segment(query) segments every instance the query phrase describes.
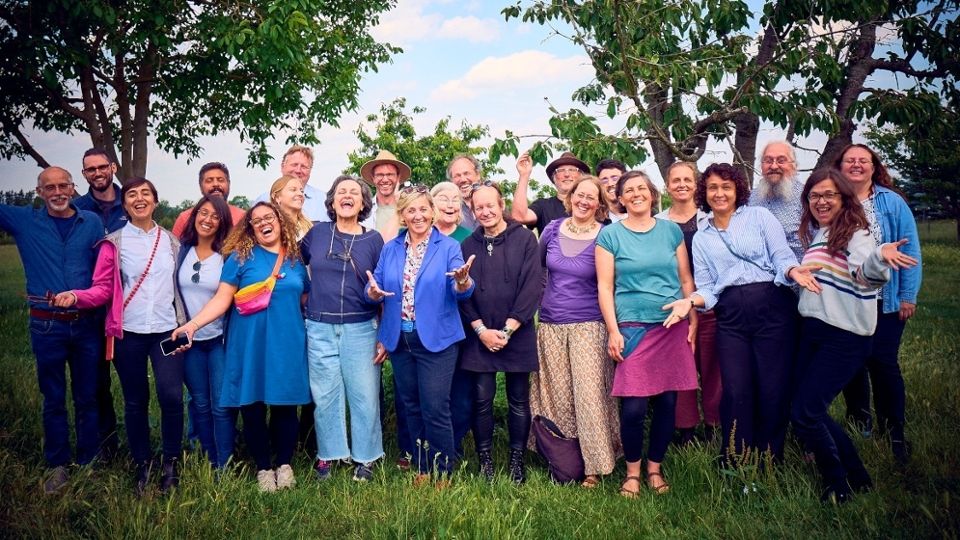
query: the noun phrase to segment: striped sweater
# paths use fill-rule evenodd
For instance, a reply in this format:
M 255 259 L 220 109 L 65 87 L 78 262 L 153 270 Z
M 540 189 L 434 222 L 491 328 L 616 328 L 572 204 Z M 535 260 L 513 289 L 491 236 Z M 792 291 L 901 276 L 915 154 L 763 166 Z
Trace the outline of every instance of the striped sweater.
M 848 243 L 844 253 L 830 253 L 827 248 L 829 227 L 819 229 L 803 258 L 802 264 L 820 266 L 815 275 L 823 289 L 819 295 L 801 288 L 799 308 L 801 315 L 819 319 L 831 325 L 858 335 L 869 336 L 874 333 L 877 322 L 877 289 L 889 281 L 890 271 L 889 266 L 880 255 L 880 249 L 868 231 L 862 230 L 855 233 Z

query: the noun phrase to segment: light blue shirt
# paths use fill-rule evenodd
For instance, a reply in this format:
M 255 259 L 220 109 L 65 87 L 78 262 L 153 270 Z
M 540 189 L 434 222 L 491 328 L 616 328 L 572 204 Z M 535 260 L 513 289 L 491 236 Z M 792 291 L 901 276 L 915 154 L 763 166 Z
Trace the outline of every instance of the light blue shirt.
M 156 252 L 145 277 L 138 289 L 123 311 L 123 330 L 140 334 L 168 332 L 178 327 L 174 303 L 176 294 L 173 277 L 176 265 L 171 243 L 156 223 L 150 232 L 146 232 L 129 222 L 121 230 L 122 248 L 120 252 L 121 276 L 123 287 L 123 302 L 127 300 L 146 269 L 147 264 L 156 245 Z
M 304 186 L 305 199 L 302 209 L 303 214 L 310 220 L 317 222 L 330 222 L 325 204 L 326 194 L 308 184 Z M 255 199 L 254 204 L 261 202 L 270 202 L 269 193 L 267 192 L 260 195 Z
M 798 262 L 787 242 L 782 225 L 769 211 L 761 207 L 742 206 L 734 212 L 726 229 L 721 230 L 716 227 L 711 212 L 708 227 L 697 232 L 693 240 L 693 248 L 696 290 L 693 294 L 701 296 L 705 302 L 704 310 L 713 309 L 720 295 L 726 288 L 754 283 L 773 282 L 778 285 L 793 285 L 792 280 L 788 280 L 784 274 L 792 266 L 797 266 Z
M 788 245 L 798 260 L 802 260 L 805 251 L 798 234 L 803 208 L 802 192 L 805 184 L 794 179 L 792 183 L 792 193 L 788 200 L 774 197 L 763 199 L 759 199 L 759 190 L 752 190 L 748 204 L 750 206 L 760 206 L 770 211 L 781 224 L 784 230 Z
M 198 283 L 193 283 L 192 276 L 198 273 L 192 268 L 199 259 L 195 247 L 191 246 L 180 267 L 178 275 L 181 296 L 188 314 L 198 314 L 216 293 L 219 286 L 223 263 L 223 257 L 218 253 L 214 252 L 204 260 L 200 261 L 199 279 Z M 222 335 L 225 316 L 221 316 L 194 333 L 194 340 L 209 340 Z

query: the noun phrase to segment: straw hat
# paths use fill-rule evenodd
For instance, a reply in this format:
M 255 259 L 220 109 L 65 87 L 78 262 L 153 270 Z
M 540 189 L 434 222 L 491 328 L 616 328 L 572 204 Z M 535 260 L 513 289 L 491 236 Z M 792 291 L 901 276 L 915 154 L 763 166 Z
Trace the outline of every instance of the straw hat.
M 391 164 L 396 167 L 399 175 L 398 185 L 401 185 L 411 177 L 411 170 L 409 166 L 396 158 L 394 154 L 385 150 L 381 150 L 378 154 L 375 159 L 367 162 L 361 167 L 360 174 L 365 181 L 372 186 L 376 186 L 373 179 L 373 169 L 379 165 L 386 164 Z
M 552 179 L 556 169 L 564 165 L 574 165 L 585 174 L 590 174 L 590 168 L 582 161 L 578 159 L 570 152 L 565 152 L 558 158 L 547 165 L 546 170 L 548 177 Z

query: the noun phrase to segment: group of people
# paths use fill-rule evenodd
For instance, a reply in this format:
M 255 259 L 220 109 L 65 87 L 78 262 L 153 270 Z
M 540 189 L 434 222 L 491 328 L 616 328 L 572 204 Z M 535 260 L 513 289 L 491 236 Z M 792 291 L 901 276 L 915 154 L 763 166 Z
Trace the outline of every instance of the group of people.
M 68 170 L 45 168 L 37 182 L 44 209 L 0 207 L 0 226 L 16 238 L 27 275 L 31 335 L 44 402 L 44 453 L 51 469 L 44 489 L 55 493 L 66 481 L 70 451 L 65 401 L 65 367 L 70 366 L 76 420 L 78 465 L 109 458 L 118 448 L 108 366 L 114 365 L 123 391 L 126 432 L 139 495 L 149 490 L 156 465 L 150 446 L 148 359 L 161 412 L 160 489 L 176 488 L 184 429 L 184 383 L 189 393 L 189 421 L 213 467 L 223 468 L 232 461 L 239 415 L 261 491 L 289 488 L 297 482 L 290 462 L 306 431 L 313 426 L 318 480 L 328 479 L 337 463 L 350 463 L 355 481 L 368 481 L 384 456 L 382 362 L 392 362 L 400 467 L 416 471 L 416 482 L 448 486 L 467 432 L 472 430 L 480 477 L 493 481 L 493 405 L 499 372 L 505 375 L 510 480 L 525 483 L 524 450 L 534 447 L 530 421 L 539 414 L 579 441 L 585 467 L 584 488 L 595 488 L 623 455 L 627 466 L 620 494 L 635 498 L 644 483 L 657 494 L 670 490 L 661 465 L 676 431 L 689 443 L 703 420 L 708 439 L 720 428 L 723 466 L 737 467 L 762 453 L 781 460 L 789 423 L 815 460 L 824 480 L 824 497 L 841 502 L 873 484 L 845 430 L 826 413 L 833 399 L 844 390 L 850 417 L 868 437 L 875 428 L 870 415 L 870 376 L 880 430 L 888 431 L 894 456 L 907 460 L 903 381 L 897 363 L 900 334 L 915 309 L 920 280 L 919 245 L 912 216 L 875 152 L 859 144 L 843 149 L 834 167 L 814 172 L 804 185 L 796 181 L 797 161 L 790 144 L 775 141 L 764 148 L 759 186 L 751 193 L 743 170 L 717 162 L 699 174 L 691 163 L 670 166 L 665 183 L 674 205 L 658 213 L 661 194 L 649 176 L 608 158 L 592 169 L 568 152 L 546 166 L 558 196 L 528 203 L 527 188 L 534 164 L 527 153 L 518 159 L 519 184 L 509 212 L 499 185 L 484 179 L 476 159 L 459 155 L 448 165 L 447 180 L 431 188 L 409 182 L 411 168 L 385 150 L 361 168 L 360 177 L 340 175 L 325 194 L 308 184 L 314 156 L 307 147 L 293 146 L 282 159 L 280 178 L 246 211 L 228 205 L 229 170 L 219 162 L 200 168 L 201 199 L 167 232 L 151 219 L 159 199 L 155 185 L 142 177 L 115 184 L 116 165 L 102 149 L 85 153 L 82 171 L 91 191 L 78 199 Z M 185 336 L 189 342 L 166 349 L 163 342 Z M 644 445 L 647 412 L 652 412 L 646 453 Z

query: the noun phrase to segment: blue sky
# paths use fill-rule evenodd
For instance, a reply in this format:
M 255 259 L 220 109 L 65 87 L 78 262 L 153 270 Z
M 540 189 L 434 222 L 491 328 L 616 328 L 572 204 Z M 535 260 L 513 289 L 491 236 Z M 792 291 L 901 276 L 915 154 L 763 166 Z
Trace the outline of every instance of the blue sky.
M 341 118 L 339 128 L 326 127 L 320 132 L 321 145 L 315 147 L 316 159 L 310 184 L 323 189 L 348 165 L 347 154 L 360 146 L 354 133 L 367 114 L 379 112 L 381 104 L 406 96 L 409 110 L 414 106 L 426 107 L 426 113 L 415 116 L 417 133 L 429 132 L 442 117 L 451 117 L 451 127 L 463 121 L 490 126 L 492 135 L 501 137 L 507 128 L 517 134 L 547 134 L 550 114 L 545 99 L 562 112 L 576 105 L 569 99 L 575 89 L 591 81 L 594 73 L 583 51 L 562 37 L 551 37 L 551 28 L 513 20 L 506 22 L 500 12 L 510 1 L 399 0 L 397 7 L 384 15 L 373 33 L 377 39 L 402 47 L 404 52 L 395 56 L 392 64 L 382 65 L 379 72 L 367 74 L 361 84 L 360 109 Z M 221 160 L 231 168 L 232 195 L 258 196 L 279 176 L 279 163 L 275 160 L 266 170 L 246 168 L 246 149 L 234 132 L 200 140 L 205 152 L 191 162 L 162 152 L 154 146 L 150 149 L 146 176 L 156 183 L 161 197 L 174 204 L 198 197 L 197 172 L 202 163 Z M 81 134 L 69 136 L 54 133 L 30 132 L 30 140 L 51 163 L 71 170 L 82 194 L 88 190 L 79 172 L 82 153 L 91 145 L 88 136 Z M 0 161 L 0 189 L 33 189 L 39 169 L 33 161 Z M 731 158 L 724 148 L 712 146 L 699 165 Z M 282 133 L 270 146 L 272 155 L 279 157 L 286 150 Z M 515 160 L 505 157 L 500 164 L 510 179 L 515 179 Z M 763 129 L 759 143 L 784 136 L 778 129 Z M 800 142 L 806 148 L 822 148 L 825 138 L 821 135 Z M 801 169 L 811 167 L 817 156 L 799 151 Z M 643 166 L 659 183 L 659 175 L 652 162 Z M 534 178 L 545 179 L 542 169 L 537 169 Z M 593 115 L 603 117 L 603 111 L 596 110 Z

